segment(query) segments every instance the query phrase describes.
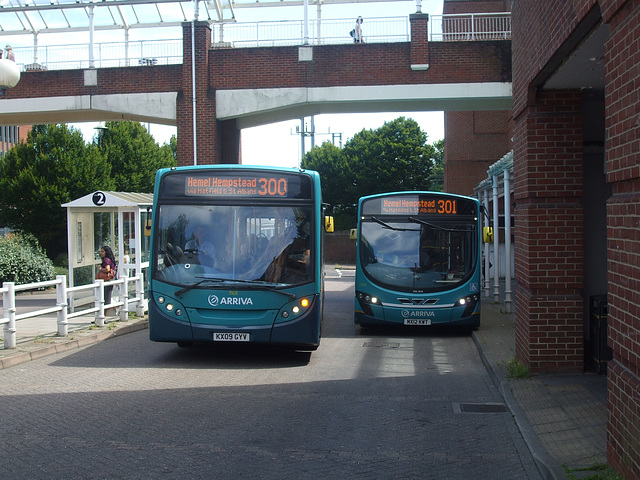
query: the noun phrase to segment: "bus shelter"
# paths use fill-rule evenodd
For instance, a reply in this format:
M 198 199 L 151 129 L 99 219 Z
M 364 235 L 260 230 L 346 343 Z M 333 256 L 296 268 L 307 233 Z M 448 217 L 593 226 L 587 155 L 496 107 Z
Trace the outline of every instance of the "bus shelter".
M 147 273 L 149 264 L 149 236 L 145 235 L 147 222 L 151 220 L 150 212 L 154 194 L 119 192 L 97 191 L 62 205 L 67 209 L 67 222 L 69 281 L 70 287 L 92 283 L 96 277 L 97 269 L 101 263 L 100 250 L 105 245 L 112 247 L 120 273 L 126 268 L 128 276 Z

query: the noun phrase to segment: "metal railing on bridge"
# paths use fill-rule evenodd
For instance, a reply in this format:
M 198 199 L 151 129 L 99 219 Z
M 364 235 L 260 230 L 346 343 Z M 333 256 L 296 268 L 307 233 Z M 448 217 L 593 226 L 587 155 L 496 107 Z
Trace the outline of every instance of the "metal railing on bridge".
M 183 63 L 182 39 L 166 39 L 100 43 L 94 44 L 94 61 L 90 65 L 89 44 L 58 45 L 14 48 L 18 64 L 24 71 L 121 67 L 178 64 Z M 212 23 L 213 48 L 236 48 L 311 45 L 328 45 L 347 44 L 352 42 L 349 32 L 354 26 L 354 19 L 330 19 L 321 21 L 315 20 L 309 22 L 306 40 L 303 21 L 278 21 L 243 23 Z M 511 40 L 511 14 L 507 13 L 443 15 L 433 15 L 429 17 L 429 41 L 466 41 Z M 389 43 L 410 41 L 410 23 L 408 17 L 387 17 L 383 18 L 366 18 L 363 31 L 365 43 Z

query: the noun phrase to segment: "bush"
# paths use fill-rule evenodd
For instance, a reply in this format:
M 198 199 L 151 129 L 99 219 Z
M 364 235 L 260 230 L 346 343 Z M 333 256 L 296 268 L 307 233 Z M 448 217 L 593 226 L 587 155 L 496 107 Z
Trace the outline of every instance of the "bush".
M 34 236 L 30 234 L 14 232 L 0 238 L 0 283 L 5 282 L 13 282 L 17 284 L 22 284 L 53 280 L 55 276 L 53 264 L 47 257 L 44 251 Z

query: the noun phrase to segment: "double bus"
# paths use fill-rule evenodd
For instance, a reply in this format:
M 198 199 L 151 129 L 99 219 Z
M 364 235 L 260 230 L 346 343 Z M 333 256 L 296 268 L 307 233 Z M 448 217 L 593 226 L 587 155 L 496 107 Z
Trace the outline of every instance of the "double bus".
M 319 174 L 313 171 L 290 168 L 253 167 L 241 165 L 212 165 L 161 169 L 156 175 L 151 227 L 151 256 L 149 282 L 149 335 L 153 342 L 176 342 L 180 347 L 199 343 L 220 343 L 239 342 L 293 346 L 298 349 L 316 350 L 320 342 L 323 301 L 323 232 L 333 230 L 331 217 L 324 217 Z
M 357 252 L 355 282 L 355 323 L 362 326 L 389 325 L 430 326 L 458 326 L 470 330 L 480 325 L 481 265 L 480 249 L 482 230 L 479 200 L 470 197 L 427 191 L 411 191 L 387 193 L 362 197 L 358 205 L 358 228 L 352 234 L 357 237 Z

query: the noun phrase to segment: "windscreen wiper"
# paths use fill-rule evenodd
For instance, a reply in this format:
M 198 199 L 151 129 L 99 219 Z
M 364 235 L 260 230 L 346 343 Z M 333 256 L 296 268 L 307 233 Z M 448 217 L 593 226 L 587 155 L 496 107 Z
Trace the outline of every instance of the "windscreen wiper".
M 206 282 L 220 282 L 224 281 L 222 279 L 214 278 L 205 278 L 193 284 L 187 286 L 175 292 L 174 294 L 179 297 L 186 292 Z
M 390 229 L 396 231 L 420 231 L 414 229 L 400 228 L 394 227 L 386 223 L 378 218 L 374 216 L 371 216 L 371 219 L 375 222 L 381 225 L 385 228 Z
M 175 292 L 175 296 L 180 296 L 186 292 L 206 282 L 213 282 L 217 283 L 216 288 L 227 287 L 229 283 L 234 284 L 241 283 L 250 285 L 252 290 L 260 290 L 276 292 L 290 297 L 294 299 L 298 297 L 295 294 L 281 290 L 265 282 L 257 280 L 227 279 L 215 277 L 207 277 L 191 285 L 185 287 Z M 202 278 L 201 276 L 196 278 Z
M 420 224 L 439 230 L 447 232 L 470 232 L 472 228 L 454 229 L 450 229 L 434 224 L 425 221 L 414 217 L 408 217 L 408 220 L 411 222 Z

